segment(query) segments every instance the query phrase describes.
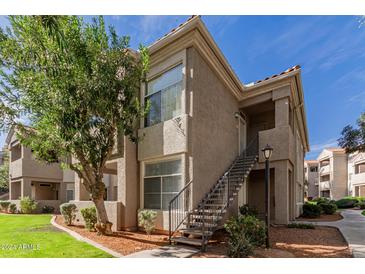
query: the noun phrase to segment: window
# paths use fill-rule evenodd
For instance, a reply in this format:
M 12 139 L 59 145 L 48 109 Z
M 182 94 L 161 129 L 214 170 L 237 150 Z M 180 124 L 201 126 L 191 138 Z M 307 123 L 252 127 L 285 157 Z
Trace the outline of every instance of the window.
M 310 167 L 310 172 L 318 172 L 318 167 L 316 166 L 314 167 Z
M 74 191 L 72 190 L 66 190 L 66 201 L 69 202 L 70 200 L 74 200 Z
M 167 210 L 170 200 L 180 191 L 182 187 L 181 164 L 181 160 L 172 160 L 163 162 L 147 164 L 145 166 L 144 189 L 144 208 L 149 209 L 158 209 Z
M 355 174 L 364 173 L 365 171 L 365 163 L 359 163 L 361 164 L 356 164 L 355 167 Z
M 330 198 L 330 190 L 323 190 L 325 191 L 321 191 L 321 197 Z
M 181 114 L 181 107 L 182 75 L 182 63 L 164 73 L 160 76 L 148 82 L 146 88 L 145 103 L 150 100 L 151 107 L 149 112 L 145 120 L 145 126 L 147 127 L 173 118 Z

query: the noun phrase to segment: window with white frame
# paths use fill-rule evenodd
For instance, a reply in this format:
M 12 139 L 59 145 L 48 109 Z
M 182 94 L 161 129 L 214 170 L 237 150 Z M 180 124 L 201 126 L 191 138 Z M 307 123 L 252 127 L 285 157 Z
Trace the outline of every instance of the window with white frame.
M 166 210 L 168 209 L 168 205 L 171 200 L 182 188 L 182 173 L 181 160 L 171 160 L 155 163 L 145 164 L 144 183 L 144 208 L 149 209 L 157 209 Z
M 145 120 L 145 126 L 147 127 L 173 118 L 181 114 L 181 105 L 182 83 L 183 75 L 182 71 L 183 65 L 179 64 L 156 78 L 153 79 L 147 83 L 145 97 L 145 104 L 148 100 L 151 106 L 148 114 Z

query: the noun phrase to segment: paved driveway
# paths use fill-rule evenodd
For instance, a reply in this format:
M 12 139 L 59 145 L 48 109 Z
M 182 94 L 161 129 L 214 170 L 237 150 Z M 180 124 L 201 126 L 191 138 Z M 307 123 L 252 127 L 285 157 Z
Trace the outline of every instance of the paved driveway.
M 361 215 L 362 210 L 344 210 L 340 212 L 344 218 L 341 220 L 333 222 L 310 222 L 315 225 L 320 225 L 337 227 L 341 232 L 345 238 L 348 243 L 351 250 L 355 258 L 365 258 L 365 216 Z

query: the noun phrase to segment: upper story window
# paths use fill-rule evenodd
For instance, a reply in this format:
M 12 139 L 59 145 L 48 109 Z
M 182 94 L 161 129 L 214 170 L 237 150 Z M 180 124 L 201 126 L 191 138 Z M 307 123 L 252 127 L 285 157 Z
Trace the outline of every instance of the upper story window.
M 365 163 L 358 163 L 360 164 L 356 164 L 355 167 L 355 174 L 362 173 L 364 173 L 365 171 Z
M 310 167 L 310 172 L 318 172 L 318 167 L 316 166 L 312 167 Z
M 145 102 L 150 101 L 151 107 L 149 112 L 145 120 L 145 126 L 147 127 L 173 118 L 181 114 L 181 104 L 182 82 L 183 77 L 182 68 L 182 63 L 169 70 L 164 73 L 156 78 L 153 79 L 147 83 L 145 99 Z

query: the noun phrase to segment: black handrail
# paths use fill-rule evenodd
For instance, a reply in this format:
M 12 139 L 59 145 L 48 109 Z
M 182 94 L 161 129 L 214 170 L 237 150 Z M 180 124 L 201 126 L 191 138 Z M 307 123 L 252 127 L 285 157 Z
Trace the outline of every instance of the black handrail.
M 209 231 L 209 227 L 206 228 L 206 218 L 211 212 L 211 210 L 208 210 L 206 207 L 210 197 L 215 190 L 216 189 L 223 184 L 226 179 L 227 181 L 227 191 L 226 198 L 223 192 L 222 199 L 222 211 L 228 207 L 230 202 L 231 194 L 233 194 L 234 190 L 231 185 L 230 174 L 233 168 L 236 164 L 238 160 L 242 159 L 248 156 L 253 156 L 258 157 L 258 135 L 256 135 L 249 143 L 241 154 L 236 158 L 234 162 L 230 167 L 224 174 L 219 181 L 212 190 L 205 198 L 202 202 L 198 207 L 200 214 L 201 212 L 202 232 L 202 250 L 205 251 L 207 243 L 207 238 L 208 232 L 212 232 L 214 231 Z
M 184 188 L 179 191 L 169 203 L 168 209 L 169 211 L 169 241 L 171 245 L 171 239 L 173 235 L 181 225 L 189 216 L 189 212 L 191 209 L 191 188 L 193 181 L 192 179 L 189 183 L 184 186 Z M 179 201 L 182 199 L 182 202 Z

